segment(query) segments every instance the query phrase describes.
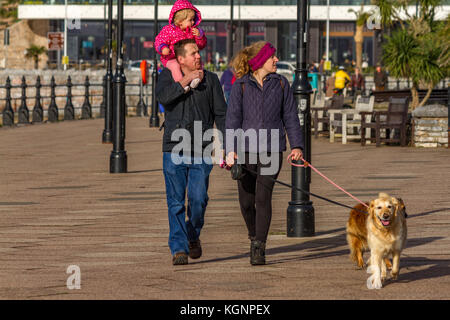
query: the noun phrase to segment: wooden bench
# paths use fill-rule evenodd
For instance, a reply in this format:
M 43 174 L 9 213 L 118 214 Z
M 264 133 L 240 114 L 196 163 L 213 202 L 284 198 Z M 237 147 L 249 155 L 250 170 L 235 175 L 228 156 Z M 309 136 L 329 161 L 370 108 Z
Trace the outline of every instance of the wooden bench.
M 366 143 L 366 139 L 376 142 L 376 146 L 379 147 L 382 142 L 400 142 L 400 146 L 406 146 L 407 119 L 409 102 L 409 97 L 396 98 L 392 97 L 389 100 L 388 111 L 361 112 L 361 144 L 363 147 Z M 366 138 L 364 131 L 365 128 L 375 129 L 375 138 Z M 390 130 L 394 130 L 396 129 L 400 130 L 400 138 L 390 138 Z M 375 118 L 375 122 L 366 123 L 366 115 L 370 115 Z M 382 139 L 381 136 L 381 129 L 386 129 L 386 137 Z M 386 120 L 382 122 L 381 118 L 382 114 L 386 116 Z

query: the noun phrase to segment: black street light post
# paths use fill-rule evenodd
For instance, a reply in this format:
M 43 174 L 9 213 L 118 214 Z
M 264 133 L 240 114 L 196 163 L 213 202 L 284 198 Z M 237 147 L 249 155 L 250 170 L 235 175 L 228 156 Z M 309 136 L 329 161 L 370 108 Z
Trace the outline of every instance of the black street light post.
M 304 139 L 304 144 L 303 157 L 307 162 L 311 162 L 311 127 L 310 104 L 310 96 L 312 89 L 308 80 L 307 59 L 307 16 L 308 0 L 297 0 L 297 65 L 295 73 L 295 79 L 292 86 L 297 104 L 299 120 L 303 131 Z M 307 193 L 292 189 L 291 199 L 287 211 L 287 237 L 309 237 L 314 236 L 315 230 L 314 223 L 314 208 Z M 298 167 L 292 166 L 292 185 L 309 192 L 311 180 L 311 169 L 308 167 Z
M 234 36 L 234 1 L 232 0 L 230 0 L 230 17 L 228 35 L 229 40 L 228 45 L 228 63 L 230 62 L 233 56 Z
M 107 58 L 106 56 L 107 64 L 107 71 L 105 77 L 106 82 L 105 117 L 105 121 L 104 130 L 102 136 L 102 143 L 112 143 L 113 139 L 112 121 L 113 113 L 113 86 L 112 79 L 113 81 L 112 66 L 112 18 L 113 4 L 113 0 L 108 0 L 108 16 L 107 49 Z
M 156 47 L 154 47 L 155 51 L 154 56 L 153 66 L 152 79 L 152 112 L 149 123 L 149 127 L 160 127 L 160 120 L 158 114 L 158 103 L 156 97 L 156 84 L 158 76 L 157 63 L 157 58 Z M 154 6 L 154 44 L 158 33 L 158 0 L 153 0 L 155 1 Z
M 124 0 L 117 0 L 117 42 L 116 49 L 117 55 L 116 68 L 113 82 L 114 88 L 113 95 L 114 99 L 113 108 L 113 149 L 110 158 L 110 173 L 127 173 L 127 155 L 125 149 L 125 99 L 125 88 L 126 78 L 124 73 L 123 60 L 123 16 Z

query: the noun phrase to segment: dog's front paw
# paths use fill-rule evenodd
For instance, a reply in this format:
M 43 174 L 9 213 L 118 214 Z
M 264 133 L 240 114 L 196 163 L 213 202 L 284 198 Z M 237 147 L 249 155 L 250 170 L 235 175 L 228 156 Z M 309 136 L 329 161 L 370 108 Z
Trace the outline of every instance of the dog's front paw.
M 396 272 L 391 272 L 391 276 L 392 280 L 397 280 L 398 278 L 398 274 L 400 273 Z
M 373 275 L 367 279 L 367 288 L 370 289 L 380 289 L 382 288 L 382 284 L 381 279 L 376 277 Z

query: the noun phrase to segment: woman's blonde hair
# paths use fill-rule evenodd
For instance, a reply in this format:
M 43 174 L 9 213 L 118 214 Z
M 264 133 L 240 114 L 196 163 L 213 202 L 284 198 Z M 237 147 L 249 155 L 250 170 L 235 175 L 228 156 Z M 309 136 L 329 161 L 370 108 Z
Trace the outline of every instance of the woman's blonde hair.
M 232 62 L 233 69 L 235 70 L 237 78 L 240 78 L 246 74 L 250 71 L 250 67 L 248 61 L 255 57 L 262 48 L 268 41 L 259 41 L 251 44 L 251 45 L 244 48 L 240 51 L 238 53 Z
M 190 12 L 193 12 L 195 17 L 195 12 L 193 9 L 185 8 L 187 9 L 182 9 L 176 12 L 175 13 L 173 19 L 174 24 L 178 26 L 179 24 L 187 18 Z

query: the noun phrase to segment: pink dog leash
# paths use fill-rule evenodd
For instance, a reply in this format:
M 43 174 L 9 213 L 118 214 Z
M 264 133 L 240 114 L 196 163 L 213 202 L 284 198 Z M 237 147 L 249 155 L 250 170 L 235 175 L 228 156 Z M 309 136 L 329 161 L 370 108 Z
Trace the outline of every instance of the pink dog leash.
M 332 181 L 332 180 L 327 177 L 316 168 L 310 163 L 305 160 L 301 156 L 301 160 L 305 163 L 303 164 L 295 164 L 291 162 L 291 158 L 289 157 L 288 156 L 287 160 L 290 165 L 297 167 L 309 167 L 318 174 L 331 184 L 337 188 L 345 193 L 352 198 L 366 207 L 369 208 L 367 204 L 363 202 Z

